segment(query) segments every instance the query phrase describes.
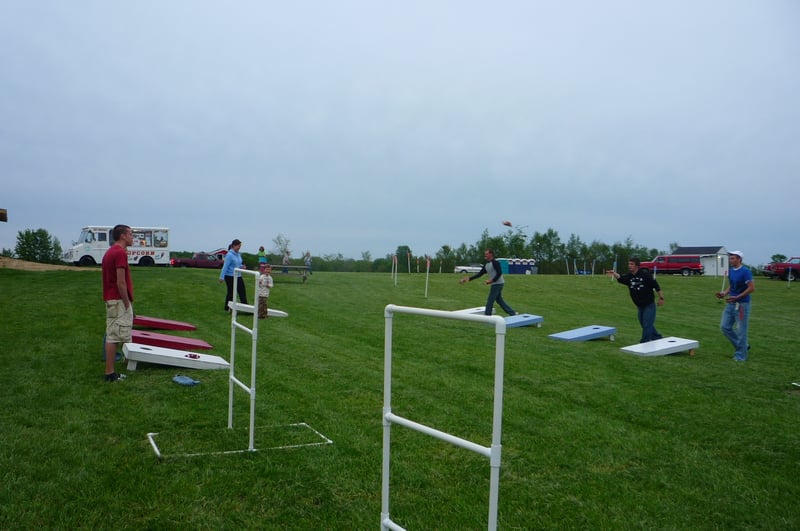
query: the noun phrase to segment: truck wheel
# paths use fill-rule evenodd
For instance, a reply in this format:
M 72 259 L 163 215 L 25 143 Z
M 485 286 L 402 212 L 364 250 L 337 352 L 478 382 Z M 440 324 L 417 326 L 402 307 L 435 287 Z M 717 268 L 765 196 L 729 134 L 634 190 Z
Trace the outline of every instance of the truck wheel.
M 81 266 L 86 267 L 95 265 L 95 261 L 92 257 L 87 255 L 80 258 L 78 265 Z
M 146 267 L 149 267 L 154 265 L 154 261 L 151 257 L 147 256 L 140 258 L 138 265 Z
M 691 275 L 691 271 L 687 268 L 685 268 L 681 270 L 681 272 L 682 276 L 687 277 Z
M 786 276 L 786 280 L 791 281 L 796 281 L 798 277 L 798 273 L 796 272 L 792 269 L 791 269 L 787 271 Z

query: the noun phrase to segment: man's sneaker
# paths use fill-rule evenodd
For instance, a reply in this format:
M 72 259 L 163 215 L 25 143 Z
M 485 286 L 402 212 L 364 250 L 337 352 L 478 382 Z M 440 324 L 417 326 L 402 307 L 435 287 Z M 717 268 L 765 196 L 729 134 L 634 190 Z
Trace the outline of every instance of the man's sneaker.
M 120 381 L 125 379 L 126 375 L 113 372 L 113 373 L 105 375 L 104 380 L 105 382 L 109 382 L 111 383 Z

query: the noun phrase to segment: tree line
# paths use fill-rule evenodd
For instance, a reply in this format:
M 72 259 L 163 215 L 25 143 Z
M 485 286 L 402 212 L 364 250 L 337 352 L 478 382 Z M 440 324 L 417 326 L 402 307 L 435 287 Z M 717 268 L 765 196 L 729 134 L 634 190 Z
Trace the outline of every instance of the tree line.
M 638 244 L 629 237 L 623 242 L 608 244 L 596 241 L 587 244 L 578 236 L 572 233 L 565 242 L 554 228 L 549 228 L 543 232 L 536 231 L 530 237 L 520 228 L 514 228 L 492 236 L 486 228 L 479 239 L 471 245 L 463 243 L 456 247 L 444 243 L 434 255 L 416 254 L 409 244 L 398 245 L 394 253 L 373 259 L 369 251 L 362 252 L 360 259 L 347 258 L 340 254 L 330 254 L 313 257 L 313 269 L 317 271 L 366 272 L 392 272 L 396 260 L 398 273 L 426 272 L 428 257 L 431 262 L 431 272 L 453 273 L 455 266 L 482 262 L 485 249 L 492 248 L 496 257 L 535 260 L 538 272 L 542 274 L 575 274 L 575 269 L 599 273 L 612 268 L 617 262 L 617 269 L 625 269 L 629 258 L 635 255 L 646 260 L 666 252 Z M 280 263 L 280 259 L 289 248 L 291 242 L 281 234 L 273 240 L 275 254 L 270 257 L 271 263 Z M 244 253 L 245 263 L 257 263 L 255 256 Z M 293 259 L 291 264 L 302 265 L 302 259 Z M 679 247 L 678 243 L 672 243 L 670 249 Z
M 643 260 L 648 260 L 658 255 L 669 254 L 681 245 L 671 242 L 669 252 L 635 243 L 630 236 L 625 241 L 608 244 L 597 241 L 586 243 L 578 236 L 571 233 L 565 242 L 554 228 L 549 228 L 543 232 L 536 231 L 529 237 L 522 228 L 511 228 L 502 233 L 492 236 L 486 228 L 477 241 L 469 245 L 463 243 L 456 247 L 444 243 L 434 256 L 416 255 L 410 245 L 398 245 L 394 253 L 374 259 L 369 251 L 363 251 L 359 259 L 344 257 L 341 253 L 314 256 L 312 266 L 315 271 L 357 272 L 392 272 L 396 260 L 398 272 L 426 272 L 427 260 L 431 259 L 431 272 L 452 273 L 456 266 L 483 262 L 484 249 L 493 249 L 497 257 L 534 260 L 539 274 L 575 274 L 576 270 L 599 273 L 616 267 L 618 271 L 625 271 L 629 257 L 637 256 Z M 35 230 L 28 229 L 18 233 L 15 250 L 2 249 L 1 255 L 34 262 L 58 264 L 62 262 L 62 249 L 59 240 L 42 228 Z M 281 233 L 272 240 L 274 245 L 269 258 L 271 263 L 279 265 L 285 253 L 291 255 L 291 241 Z M 256 254 L 242 253 L 245 263 L 249 267 L 257 267 L 258 260 Z M 785 255 L 774 254 L 771 261 L 779 262 L 786 259 Z M 303 265 L 303 258 L 293 258 L 291 265 Z

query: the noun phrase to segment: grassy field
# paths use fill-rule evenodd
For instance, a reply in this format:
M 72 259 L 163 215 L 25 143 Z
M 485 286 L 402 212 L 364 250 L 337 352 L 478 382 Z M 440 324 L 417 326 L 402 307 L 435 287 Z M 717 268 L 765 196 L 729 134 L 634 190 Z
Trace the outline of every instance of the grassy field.
M 234 432 L 227 430 L 228 383 L 226 371 L 193 371 L 143 364 L 122 383 L 103 384 L 102 343 L 104 320 L 99 271 L 32 272 L 0 269 L 3 326 L 0 332 L 0 528 L 261 529 L 374 529 L 379 528 L 384 311 L 386 303 L 451 310 L 483 305 L 488 288 L 477 282 L 459 287 L 456 274 L 432 274 L 426 299 L 424 275 L 400 275 L 397 287 L 385 274 L 314 273 L 307 284 L 277 276 L 270 306 L 287 311 L 290 318 L 262 321 L 258 344 L 257 453 L 184 457 L 185 453 L 247 448 L 248 397 L 237 390 Z M 505 297 L 516 310 L 545 316 L 543 327 L 509 329 L 507 337 L 499 527 L 503 529 L 799 529 L 800 393 L 790 383 L 800 381 L 798 318 L 800 287 L 758 277 L 751 321 L 751 361 L 738 365 L 718 328 L 722 305 L 711 295 L 721 287 L 719 278 L 660 277 L 667 304 L 658 313 L 657 326 L 663 334 L 699 340 L 698 354 L 645 358 L 622 353 L 618 348 L 638 342 L 640 330 L 626 288 L 604 277 L 508 276 Z M 411 316 L 396 316 L 393 412 L 486 445 L 490 442 L 494 336 L 488 326 Z M 487 522 L 489 471 L 487 459 L 398 427 L 393 432 L 392 519 L 410 529 L 482 529 Z M 185 269 L 134 269 L 138 314 L 193 322 L 198 331 L 178 334 L 200 337 L 215 346 L 213 353 L 229 358 L 231 325 L 222 309 L 224 292 L 214 272 Z M 568 344 L 548 338 L 548 334 L 591 324 L 617 326 L 617 339 Z M 334 444 L 273 450 L 265 448 L 314 441 L 309 432 L 289 426 L 302 421 L 332 440 Z M 158 460 L 145 435 L 157 431 L 167 457 Z M 177 373 L 192 375 L 201 385 L 183 388 L 170 380 Z M 239 335 L 236 352 L 248 353 L 250 340 Z M 242 363 L 240 378 L 249 379 L 249 363 Z

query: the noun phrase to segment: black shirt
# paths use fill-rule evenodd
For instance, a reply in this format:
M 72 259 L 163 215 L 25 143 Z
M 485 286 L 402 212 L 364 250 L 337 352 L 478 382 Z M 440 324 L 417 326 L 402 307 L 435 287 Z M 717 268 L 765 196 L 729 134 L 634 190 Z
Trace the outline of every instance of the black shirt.
M 640 269 L 635 273 L 629 273 L 620 276 L 617 280 L 620 283 L 628 286 L 631 299 L 637 307 L 644 307 L 654 303 L 655 299 L 654 291 L 659 292 L 661 289 L 658 283 L 649 272 Z

